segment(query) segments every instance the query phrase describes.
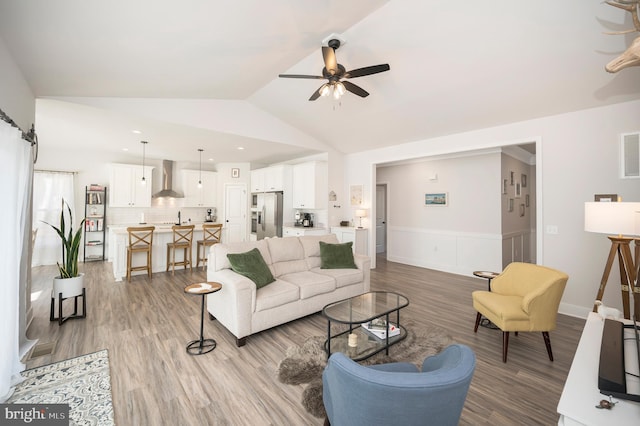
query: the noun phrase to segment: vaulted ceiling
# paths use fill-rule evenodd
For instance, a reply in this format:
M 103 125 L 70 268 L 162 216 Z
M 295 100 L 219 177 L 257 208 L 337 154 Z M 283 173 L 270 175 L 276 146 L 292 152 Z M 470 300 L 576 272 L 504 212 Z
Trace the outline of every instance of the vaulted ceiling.
M 636 99 L 640 99 L 640 67 L 629 68 L 610 75 L 603 66 L 623 51 L 638 34 L 607 35 L 602 32 L 633 28 L 630 14 L 595 0 L 565 0 L 453 2 L 449 0 L 327 0 L 303 1 L 147 0 L 102 2 L 81 0 L 1 0 L 0 5 L 0 36 L 37 98 L 37 128 L 42 145 L 64 149 L 90 149 L 110 156 L 129 146 L 137 153 L 139 140 L 148 138 L 150 157 L 193 160 L 197 147 L 213 153 L 216 161 L 275 162 L 329 148 L 349 153 Z M 364 99 L 348 93 L 338 102 L 328 98 L 307 101 L 323 81 L 277 78 L 280 73 L 322 75 L 321 43 L 333 32 L 347 41 L 336 52 L 338 62 L 351 69 L 388 62 L 391 71 L 350 80 L 371 93 Z M 134 129 L 143 130 L 141 136 L 130 132 Z

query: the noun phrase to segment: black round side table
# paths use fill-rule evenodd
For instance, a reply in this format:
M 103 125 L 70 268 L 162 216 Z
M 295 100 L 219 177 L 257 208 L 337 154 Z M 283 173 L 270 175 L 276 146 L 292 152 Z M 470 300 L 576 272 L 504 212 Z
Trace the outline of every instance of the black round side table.
M 478 277 L 487 279 L 488 281 L 488 291 L 492 291 L 490 286 L 491 280 L 499 275 L 499 273 L 486 271 L 475 271 L 474 270 L 473 275 Z
M 213 339 L 204 339 L 203 334 L 204 314 L 205 296 L 218 291 L 222 288 L 222 284 L 215 282 L 209 282 L 205 283 L 200 283 L 192 284 L 184 288 L 184 293 L 202 295 L 201 311 L 200 339 L 192 341 L 187 345 L 186 350 L 190 355 L 198 355 L 210 352 L 216 347 L 216 341 Z
M 499 273 L 487 271 L 473 271 L 473 275 L 478 277 L 487 279 L 488 291 L 491 292 L 491 280 L 499 275 Z M 488 318 L 483 318 L 480 323 L 480 326 L 492 329 L 498 329 L 498 327 L 493 324 Z

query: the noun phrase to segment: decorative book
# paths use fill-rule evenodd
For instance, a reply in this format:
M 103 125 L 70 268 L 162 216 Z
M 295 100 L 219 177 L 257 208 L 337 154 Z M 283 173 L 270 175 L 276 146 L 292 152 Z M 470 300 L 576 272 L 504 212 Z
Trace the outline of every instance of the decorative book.
M 380 318 L 366 323 L 361 324 L 361 327 L 368 332 L 378 338 L 382 339 L 386 339 L 387 335 L 387 325 L 385 320 Z M 396 325 L 390 322 L 388 325 L 389 337 L 393 337 L 400 334 L 400 328 Z

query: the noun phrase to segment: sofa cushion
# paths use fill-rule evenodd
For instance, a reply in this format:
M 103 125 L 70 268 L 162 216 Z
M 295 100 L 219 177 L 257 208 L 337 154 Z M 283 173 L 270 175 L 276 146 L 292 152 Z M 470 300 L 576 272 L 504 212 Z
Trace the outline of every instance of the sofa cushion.
M 362 270 L 358 269 L 322 269 L 318 267 L 311 269 L 312 272 L 332 277 L 336 282 L 336 287 L 339 288 L 358 283 L 362 282 L 364 278 L 364 274 Z
M 305 260 L 303 248 L 298 237 L 287 237 L 283 238 L 273 238 L 266 240 L 271 254 L 273 271 L 276 277 L 280 277 L 287 274 L 305 271 L 309 269 Z
M 227 254 L 232 253 L 243 253 L 257 247 L 267 265 L 271 265 L 272 261 L 267 244 L 265 240 L 261 240 L 259 241 L 227 243 L 222 243 L 214 244 L 210 249 L 214 256 L 215 264 L 209 264 L 208 268 L 213 268 L 214 271 L 219 271 L 223 269 L 231 269 L 231 265 L 227 257 Z
M 304 252 L 301 244 L 299 238 L 295 237 L 286 237 L 284 238 L 271 238 L 266 240 L 268 245 L 272 260 L 272 263 L 304 259 Z
M 303 247 L 305 259 L 306 260 L 308 269 L 319 267 L 321 263 L 319 242 L 321 241 L 333 244 L 339 243 L 336 234 L 327 234 L 323 235 L 309 235 L 298 237 Z
M 334 279 L 329 276 L 308 271 L 298 272 L 285 275 L 279 278 L 291 283 L 295 283 L 300 289 L 300 299 L 305 299 L 310 298 L 319 294 L 330 293 L 336 289 L 336 283 Z
M 246 253 L 230 253 L 226 255 L 231 265 L 232 270 L 252 280 L 256 285 L 258 289 L 275 281 L 275 280 L 268 266 L 264 260 L 260 252 L 256 247 Z
M 256 297 L 255 312 L 266 310 L 291 303 L 300 299 L 300 291 L 298 286 L 282 280 L 277 279 L 276 281 L 268 285 L 257 290 Z
M 321 269 L 344 269 L 348 268 L 353 269 L 357 268 L 354 261 L 352 248 L 353 242 L 350 242 L 338 244 L 329 244 L 321 241 L 319 242 L 321 258 Z

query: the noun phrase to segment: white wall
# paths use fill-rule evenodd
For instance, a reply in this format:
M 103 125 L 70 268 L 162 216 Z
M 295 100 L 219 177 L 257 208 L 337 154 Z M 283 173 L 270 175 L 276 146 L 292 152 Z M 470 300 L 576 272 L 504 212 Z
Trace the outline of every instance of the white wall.
M 386 183 L 388 193 L 387 242 L 387 258 L 393 261 L 456 273 L 466 273 L 470 270 L 501 268 L 501 193 L 499 185 L 501 178 L 501 153 L 496 149 L 486 152 L 433 158 L 407 164 L 377 167 L 377 184 Z M 425 193 L 447 193 L 448 201 L 447 206 L 425 206 Z
M 0 107 L 6 114 L 10 116 L 23 131 L 28 132 L 35 121 L 35 98 L 33 93 L 10 54 L 2 38 L 0 38 L 0 70 L 2 70 L 2 78 L 0 78 Z
M 537 207 L 538 249 L 538 263 L 565 271 L 570 277 L 561 306 L 561 312 L 585 317 L 592 307 L 610 246 L 606 236 L 588 233 L 583 230 L 583 219 L 584 202 L 592 200 L 595 193 L 618 193 L 626 201 L 640 201 L 640 180 L 618 179 L 618 147 L 620 134 L 639 130 L 640 100 L 604 107 L 580 111 L 432 139 L 413 142 L 345 156 L 345 189 L 352 183 L 364 183 L 364 197 L 368 205 L 374 204 L 372 189 L 376 182 L 375 169 L 377 164 L 420 157 L 538 141 L 536 159 L 536 189 L 539 198 Z M 619 278 L 613 270 L 604 297 L 605 304 L 621 307 Z M 557 227 L 558 234 L 545 234 L 548 225 Z M 370 234 L 370 253 L 374 252 L 375 236 Z

